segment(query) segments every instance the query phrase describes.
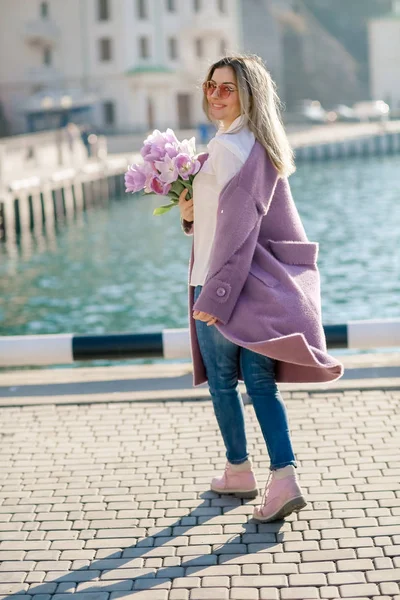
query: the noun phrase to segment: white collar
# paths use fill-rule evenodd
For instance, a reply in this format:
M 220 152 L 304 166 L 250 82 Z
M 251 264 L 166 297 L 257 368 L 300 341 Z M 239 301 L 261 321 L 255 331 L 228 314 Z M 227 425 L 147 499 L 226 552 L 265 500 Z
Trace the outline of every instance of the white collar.
M 244 119 L 244 115 L 242 114 L 241 114 L 234 120 L 228 128 L 228 129 L 225 130 L 221 128 L 217 131 L 216 135 L 220 135 L 224 133 L 228 133 L 234 129 L 240 124 L 241 124 Z

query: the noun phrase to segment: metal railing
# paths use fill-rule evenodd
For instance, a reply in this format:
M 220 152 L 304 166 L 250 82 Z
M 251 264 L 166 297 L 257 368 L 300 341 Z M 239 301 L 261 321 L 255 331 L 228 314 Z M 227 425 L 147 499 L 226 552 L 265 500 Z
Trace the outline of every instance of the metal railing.
M 69 364 L 78 361 L 105 359 L 112 360 L 152 358 L 162 358 L 173 360 L 191 360 L 189 329 L 165 329 L 160 332 L 129 334 L 91 335 L 64 334 L 24 336 L 0 336 L 0 367 L 31 366 Z M 400 347 L 400 319 L 379 319 L 371 320 L 350 321 L 346 324 L 324 325 L 324 331 L 328 349 L 366 349 L 390 347 Z

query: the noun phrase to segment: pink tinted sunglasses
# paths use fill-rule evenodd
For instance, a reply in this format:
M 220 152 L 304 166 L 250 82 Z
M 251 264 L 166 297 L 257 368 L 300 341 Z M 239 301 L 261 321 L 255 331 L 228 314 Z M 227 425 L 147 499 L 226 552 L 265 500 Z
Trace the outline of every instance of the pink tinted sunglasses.
M 218 85 L 210 80 L 203 83 L 203 92 L 208 96 L 213 95 L 214 91 L 217 89 L 218 96 L 222 99 L 228 98 L 230 94 L 237 91 L 231 87 L 227 84 L 222 84 Z

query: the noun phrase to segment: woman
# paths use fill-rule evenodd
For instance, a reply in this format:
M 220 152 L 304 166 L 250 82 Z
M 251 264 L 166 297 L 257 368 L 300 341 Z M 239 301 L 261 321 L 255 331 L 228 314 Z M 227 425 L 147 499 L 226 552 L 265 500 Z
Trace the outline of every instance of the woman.
M 280 519 L 303 508 L 306 503 L 296 472 L 297 464 L 291 441 L 286 409 L 276 381 L 327 381 L 339 378 L 343 373 L 343 366 L 327 353 L 321 318 L 319 274 L 316 264 L 318 243 L 309 242 L 291 195 L 287 177 L 294 172 L 293 155 L 279 116 L 279 102 L 272 79 L 259 57 L 238 55 L 223 58 L 211 66 L 203 85 L 205 114 L 220 127 L 208 145 L 208 154 L 200 156 L 202 167 L 194 180 L 192 200 L 185 200 L 186 192 L 182 193 L 179 201 L 182 228 L 186 234 L 194 236 L 189 267 L 189 304 L 191 347 L 194 367 L 194 386 L 207 381 L 216 417 L 226 449 L 227 464 L 224 473 L 211 481 L 211 489 L 219 493 L 232 493 L 239 497 L 252 498 L 257 497 L 258 487 L 247 448 L 243 404 L 237 381 L 243 379 L 260 425 L 270 459 L 270 473 L 261 504 L 254 509 L 254 518 L 265 522 Z

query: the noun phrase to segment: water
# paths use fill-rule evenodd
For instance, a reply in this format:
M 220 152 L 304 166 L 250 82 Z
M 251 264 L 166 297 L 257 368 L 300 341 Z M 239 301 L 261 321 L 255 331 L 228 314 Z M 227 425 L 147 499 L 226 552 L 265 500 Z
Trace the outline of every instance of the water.
M 53 240 L 43 237 L 22 240 L 16 247 L 0 246 L 0 335 L 65 333 L 96 334 L 119 332 L 155 332 L 167 327 L 187 328 L 187 283 L 191 238 L 184 235 L 180 228 L 178 208 L 158 217 L 152 215 L 153 208 L 162 203 L 159 198 L 125 195 L 114 199 L 105 207 L 94 208 L 70 222 L 60 224 Z M 398 200 L 400 185 L 399 156 L 354 159 L 299 165 L 296 173 L 290 179 L 293 195 L 309 239 L 320 243 L 318 264 L 321 276 L 323 324 L 346 323 L 350 319 L 399 318 L 400 266 L 400 204 Z M 96 365 L 117 363 L 97 360 Z M 159 361 L 143 360 L 134 363 L 150 363 Z

